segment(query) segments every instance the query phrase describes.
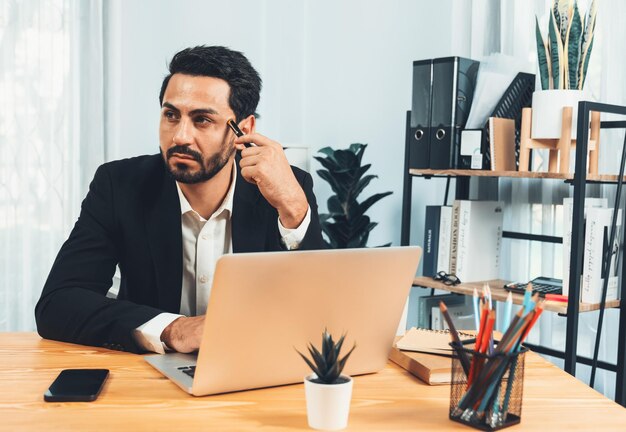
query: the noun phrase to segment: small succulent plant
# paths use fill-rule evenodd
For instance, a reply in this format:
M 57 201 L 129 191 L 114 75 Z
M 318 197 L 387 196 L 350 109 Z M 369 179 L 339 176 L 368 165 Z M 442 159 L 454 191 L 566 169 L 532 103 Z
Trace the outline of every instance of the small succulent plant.
M 308 349 L 313 361 L 298 351 L 299 353 L 311 369 L 318 376 L 310 381 L 323 384 L 339 384 L 346 381 L 345 378 L 340 377 L 342 371 L 350 355 L 356 347 L 356 343 L 351 350 L 340 359 L 339 355 L 345 336 L 344 334 L 336 343 L 326 329 L 325 329 L 322 335 L 322 348 L 321 353 L 313 344 L 309 343 Z

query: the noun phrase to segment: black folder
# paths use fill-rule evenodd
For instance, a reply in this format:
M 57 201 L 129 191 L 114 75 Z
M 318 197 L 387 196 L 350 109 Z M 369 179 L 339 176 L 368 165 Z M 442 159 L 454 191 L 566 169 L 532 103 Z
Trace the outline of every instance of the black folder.
M 460 147 L 461 131 L 465 125 L 472 102 L 475 88 L 479 62 L 474 60 L 458 57 L 437 58 L 432 61 L 432 96 L 430 130 L 430 147 L 429 164 L 431 169 L 444 169 L 471 168 L 462 165 L 460 161 Z
M 430 168 L 430 137 L 432 85 L 432 60 L 413 61 L 413 81 L 412 106 L 409 130 L 407 131 L 409 144 L 409 163 L 410 168 L 419 169 Z

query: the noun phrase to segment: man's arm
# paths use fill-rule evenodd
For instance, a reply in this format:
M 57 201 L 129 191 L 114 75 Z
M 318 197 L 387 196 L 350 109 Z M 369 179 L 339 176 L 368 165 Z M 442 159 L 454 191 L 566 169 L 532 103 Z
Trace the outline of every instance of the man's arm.
M 253 133 L 238 137 L 235 141 L 236 148 L 241 151 L 241 158 L 240 163 L 242 177 L 247 181 L 256 185 L 269 204 L 277 210 L 280 224 L 286 229 L 297 229 L 306 217 L 311 217 L 304 236 L 297 249 L 318 249 L 327 247 L 322 239 L 316 200 L 312 189 L 313 183 L 311 176 L 306 172 L 290 166 L 282 148 L 281 144 L 257 133 Z M 244 147 L 245 142 L 255 142 L 255 147 Z
M 111 179 L 107 168 L 104 164 L 97 170 L 81 209 L 80 215 L 68 239 L 62 247 L 54 263 L 35 309 L 35 317 L 39 334 L 45 338 L 135 352 L 143 351 L 133 337 L 133 330 L 162 312 L 155 308 L 139 305 L 128 301 L 106 298 L 119 258 L 119 244 Z

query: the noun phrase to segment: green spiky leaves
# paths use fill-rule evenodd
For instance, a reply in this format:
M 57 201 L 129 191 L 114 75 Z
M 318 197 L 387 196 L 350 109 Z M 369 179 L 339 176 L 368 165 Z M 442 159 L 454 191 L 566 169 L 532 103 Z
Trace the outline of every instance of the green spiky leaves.
M 555 0 L 553 6 L 549 11 L 548 30 L 546 37 L 542 37 L 537 18 L 535 27 L 537 50 L 537 55 L 542 89 L 582 89 L 586 78 L 587 69 L 593 43 L 597 9 L 596 1 L 593 0 L 587 13 L 582 17 L 576 0 Z
M 302 352 L 297 351 L 311 369 L 317 376 L 317 382 L 325 384 L 336 384 L 340 382 L 339 378 L 349 357 L 356 347 L 356 343 L 351 350 L 340 359 L 340 352 L 345 338 L 344 334 L 336 343 L 333 339 L 326 329 L 325 329 L 322 335 L 322 347 L 321 352 L 309 342 L 308 349 L 311 359 L 307 358 Z

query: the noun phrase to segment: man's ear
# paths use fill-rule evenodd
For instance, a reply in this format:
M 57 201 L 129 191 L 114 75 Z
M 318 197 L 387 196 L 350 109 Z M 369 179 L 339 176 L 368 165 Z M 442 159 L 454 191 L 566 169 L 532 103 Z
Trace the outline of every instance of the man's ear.
M 246 118 L 240 122 L 240 129 L 246 134 L 250 134 L 255 132 L 256 123 L 256 119 L 254 115 L 251 115 Z

